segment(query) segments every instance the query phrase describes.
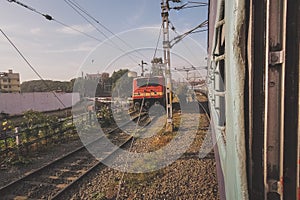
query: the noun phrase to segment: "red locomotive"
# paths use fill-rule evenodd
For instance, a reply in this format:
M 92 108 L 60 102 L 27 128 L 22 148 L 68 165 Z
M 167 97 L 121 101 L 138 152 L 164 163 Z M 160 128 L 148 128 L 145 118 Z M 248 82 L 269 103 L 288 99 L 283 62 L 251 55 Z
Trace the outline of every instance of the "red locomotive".
M 153 105 L 156 104 L 164 105 L 165 103 L 165 78 L 162 76 L 154 76 L 150 77 L 138 77 L 133 79 L 133 90 L 132 97 L 134 105 L 135 108 L 139 108 L 141 106 L 145 107 L 143 108 L 148 108 Z

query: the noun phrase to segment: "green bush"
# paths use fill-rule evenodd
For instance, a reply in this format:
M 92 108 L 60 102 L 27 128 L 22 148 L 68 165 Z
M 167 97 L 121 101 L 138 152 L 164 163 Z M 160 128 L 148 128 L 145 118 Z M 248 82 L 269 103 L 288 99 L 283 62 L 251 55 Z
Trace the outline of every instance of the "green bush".
M 97 117 L 99 122 L 102 128 L 103 127 L 107 127 L 113 124 L 114 122 L 113 115 L 111 110 L 108 106 L 104 106 L 102 107 L 101 107 L 97 114 Z

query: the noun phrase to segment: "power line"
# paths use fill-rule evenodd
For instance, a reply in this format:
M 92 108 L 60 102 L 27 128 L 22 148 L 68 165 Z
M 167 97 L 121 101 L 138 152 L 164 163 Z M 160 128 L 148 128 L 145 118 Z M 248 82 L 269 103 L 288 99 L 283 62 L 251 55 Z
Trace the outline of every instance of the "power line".
M 120 196 L 120 193 L 122 184 L 125 174 L 125 167 L 119 182 L 117 193 L 116 200 L 118 200 Z M 154 54 L 153 59 L 156 57 L 156 53 L 157 53 L 158 46 L 160 39 L 163 26 L 163 24 L 162 24 L 160 29 L 158 38 Z M 145 95 L 144 95 L 140 106 L 139 113 L 138 122 L 140 121 L 140 119 L 143 108 L 145 101 Z M 131 151 L 133 144 L 134 140 L 134 136 L 130 144 L 129 151 Z M 147 83 L 146 86 L 147 88 L 150 82 L 150 75 L 147 79 Z M 137 122 L 135 129 L 135 134 L 138 130 L 138 124 Z M 126 157 L 125 160 L 126 166 L 128 163 L 128 161 Z M 143 65 L 143 60 L 142 63 Z
M 188 3 L 196 4 L 207 5 L 209 4 L 206 2 L 198 2 L 192 1 L 188 1 Z
M 205 21 L 198 25 L 192 29 L 186 32 L 181 35 L 178 36 L 174 38 L 171 42 L 175 42 L 172 44 L 171 43 L 171 47 L 172 47 L 187 36 L 188 35 L 192 33 L 196 30 L 200 28 L 206 27 L 208 24 L 208 20 L 205 20 Z
M 88 37 L 98 41 L 100 42 L 104 42 L 103 41 L 95 37 L 77 29 L 58 20 L 52 17 L 51 15 L 47 14 L 43 14 L 42 12 L 38 11 L 35 9 L 16 0 L 6 0 L 9 2 L 16 3 L 21 6 L 25 8 L 30 10 L 31 11 L 43 16 L 44 17 L 48 20 L 50 21 L 54 21 L 59 24 L 73 30 L 82 34 Z M 133 59 L 130 55 L 127 55 L 132 61 L 138 63 L 137 61 Z M 98 31 L 105 35 L 105 36 L 109 41 L 109 39 L 102 31 L 97 28 Z M 90 21 L 83 16 L 83 15 L 80 16 L 84 17 L 86 20 Z M 125 52 L 125 51 L 119 48 L 121 51 Z M 71 7 L 74 9 L 76 9 L 73 6 Z M 91 24 L 93 25 L 92 22 Z
M 87 12 L 89 11 L 87 11 L 80 5 L 75 1 L 73 1 L 70 0 L 68 1 L 72 4 L 84 13 L 93 20 L 97 23 L 100 23 L 98 24 L 102 25 L 99 21 L 90 14 Z
M 37 71 L 29 62 L 21 52 L 9 38 L 0 27 L 0 31 L 4 36 L 17 52 L 27 64 L 33 71 L 42 81 L 46 86 L 49 90 L 50 88 L 49 86 L 42 77 Z M 63 106 L 65 109 L 66 107 L 65 105 L 61 100 L 56 94 L 53 90 L 52 92 L 57 99 Z
M 92 23 L 90 22 L 92 21 L 90 21 L 83 15 L 73 6 L 68 2 L 69 1 L 64 0 L 69 6 L 83 18 L 91 25 L 100 33 L 106 37 L 107 38 L 105 34 Z
M 71 3 L 72 2 L 67 1 L 69 0 L 64 0 L 65 3 L 70 7 L 78 14 L 83 18 L 89 23 L 100 33 L 105 37 L 107 37 L 105 34 L 92 23 L 91 22 L 90 20 L 89 20 L 75 8 Z
M 198 2 L 192 1 L 188 1 L 188 2 L 180 6 L 176 6 L 171 8 L 172 9 L 179 10 L 193 8 L 200 7 L 204 7 L 208 6 L 208 3 L 204 2 Z M 190 5 L 189 7 L 189 4 L 197 4 L 195 5 Z
M 96 26 L 86 17 L 80 12 L 81 8 L 72 2 L 67 0 L 64 0 L 65 3 L 69 6 L 78 14 L 85 20 L 90 24 L 100 33 L 109 41 L 119 50 L 125 53 L 126 53 L 125 50 L 124 50 L 118 45 L 114 42 L 103 32 Z M 138 63 L 138 62 L 129 55 L 127 55 L 132 61 Z M 80 10 L 77 10 L 76 7 L 79 9 Z
M 99 42 L 103 42 L 103 41 L 93 36 L 79 30 L 73 27 L 62 22 L 55 19 L 52 19 L 52 20 L 61 25 L 73 30 L 82 34 L 90 38 L 98 41 Z
M 13 3 L 19 4 L 19 5 L 24 7 L 34 12 L 43 16 L 47 18 L 46 15 L 45 15 L 42 13 L 33 8 L 22 3 L 18 1 L 14 0 L 7 0 L 8 2 Z
M 181 9 L 197 8 L 198 7 L 206 7 L 208 5 L 196 5 L 192 6 L 187 6 Z
M 180 10 L 192 8 L 201 7 L 205 7 L 208 5 L 198 5 L 190 6 L 186 6 L 186 3 L 185 5 L 179 6 L 177 6 L 170 9 Z
M 156 55 L 158 48 L 159 43 L 161 35 L 163 24 L 162 24 L 160 28 L 158 39 L 156 45 L 155 51 L 153 56 L 153 60 L 156 56 Z
M 79 9 L 93 20 L 103 28 L 121 41 L 126 45 L 132 49 L 134 49 L 133 47 L 124 40 L 117 35 L 113 32 L 106 26 L 97 19 L 90 14 L 81 6 L 76 2 L 73 0 L 73 1 L 71 0 L 67 0 L 74 5 Z M 138 52 L 136 53 L 138 53 L 145 58 L 145 57 L 142 53 Z
M 115 37 L 117 38 L 123 43 L 131 49 L 135 49 L 133 47 L 120 37 L 114 33 L 107 27 L 102 23 L 90 14 L 81 6 L 76 2 L 74 1 L 68 0 L 64 0 L 67 4 L 81 16 L 88 22 L 97 30 L 107 39 L 110 40 L 110 39 L 105 33 L 100 30 L 89 20 L 82 14 L 81 15 L 80 11 L 82 12 L 89 17 L 96 23 L 99 25 Z M 125 51 L 112 41 L 111 41 L 118 49 L 124 52 L 126 52 Z M 146 59 L 148 59 L 143 54 L 138 51 L 134 51 Z
M 185 47 L 197 61 L 198 57 L 196 57 L 193 51 L 182 41 L 182 43 Z M 171 30 L 173 30 L 174 31 L 177 36 L 177 37 L 181 35 L 176 31 L 176 29 L 171 21 L 170 20 L 171 27 L 172 25 Z
M 11 3 L 15 3 L 27 9 L 40 15 L 44 17 L 48 20 L 50 21 L 54 21 L 59 24 L 73 30 L 86 36 L 92 39 L 96 40 L 100 42 L 102 42 L 103 41 L 93 36 L 86 33 L 75 28 L 60 21 L 54 18 L 50 15 L 48 14 L 44 14 L 41 12 L 31 7 L 20 2 L 16 0 L 6 0 Z
M 208 29 L 204 29 L 204 30 L 195 31 L 189 34 L 191 34 L 200 33 L 208 31 Z

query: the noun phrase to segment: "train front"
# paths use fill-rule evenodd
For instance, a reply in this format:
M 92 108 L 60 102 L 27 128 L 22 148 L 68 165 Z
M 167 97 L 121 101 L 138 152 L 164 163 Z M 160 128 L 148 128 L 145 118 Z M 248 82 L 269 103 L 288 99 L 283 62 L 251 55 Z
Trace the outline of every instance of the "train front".
M 133 90 L 132 97 L 135 109 L 139 109 L 141 106 L 146 109 L 150 108 L 153 105 L 164 105 L 165 93 L 165 78 L 162 76 L 154 76 L 152 77 L 138 77 L 133 79 Z

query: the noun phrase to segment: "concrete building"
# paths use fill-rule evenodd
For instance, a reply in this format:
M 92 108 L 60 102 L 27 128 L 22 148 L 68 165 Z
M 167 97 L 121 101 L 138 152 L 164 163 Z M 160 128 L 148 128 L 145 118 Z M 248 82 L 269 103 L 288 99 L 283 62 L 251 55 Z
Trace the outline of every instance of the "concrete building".
M 91 80 L 98 80 L 100 82 L 107 80 L 109 77 L 109 73 L 103 72 L 105 73 L 99 74 L 101 73 L 93 74 L 86 74 L 86 79 Z
M 111 83 L 109 81 L 109 73 L 105 72 L 104 71 L 101 75 L 100 73 L 94 74 L 86 74 L 85 78 L 88 80 L 94 80 L 98 81 L 98 87 L 102 88 L 103 91 L 107 94 L 111 92 Z
M 9 70 L 8 72 L 0 72 L 0 93 L 20 93 L 20 77 L 19 73 L 13 73 L 13 70 Z
M 91 80 L 101 80 L 101 74 L 99 73 L 95 74 L 86 74 L 86 79 Z

